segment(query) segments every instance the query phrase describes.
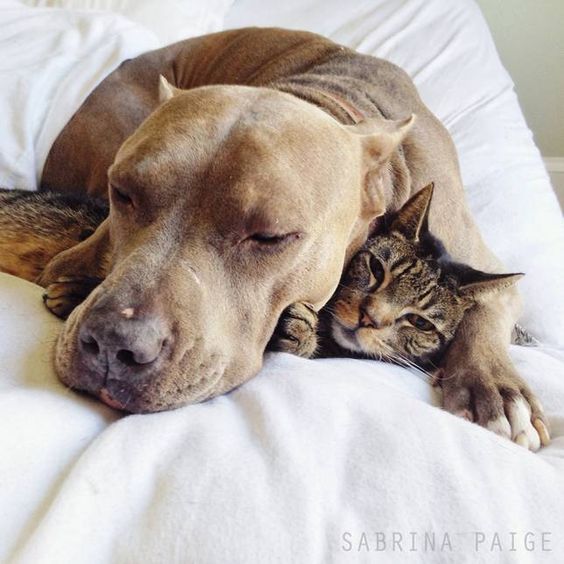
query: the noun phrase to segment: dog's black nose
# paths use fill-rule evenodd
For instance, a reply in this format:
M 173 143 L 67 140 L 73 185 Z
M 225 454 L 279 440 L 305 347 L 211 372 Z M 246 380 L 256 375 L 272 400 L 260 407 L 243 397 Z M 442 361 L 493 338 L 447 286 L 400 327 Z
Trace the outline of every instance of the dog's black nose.
M 79 345 L 85 360 L 99 369 L 108 370 L 112 372 L 119 372 L 124 367 L 139 368 L 153 364 L 161 355 L 168 338 L 168 333 L 162 321 L 156 316 L 146 316 L 138 319 L 128 318 L 118 314 L 101 315 L 93 313 L 83 323 L 79 332 Z

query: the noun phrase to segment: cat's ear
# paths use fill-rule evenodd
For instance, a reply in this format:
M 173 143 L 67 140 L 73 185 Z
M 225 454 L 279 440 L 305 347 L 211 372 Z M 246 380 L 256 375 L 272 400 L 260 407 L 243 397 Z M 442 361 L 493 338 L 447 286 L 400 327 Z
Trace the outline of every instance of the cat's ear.
M 415 115 L 402 120 L 387 120 L 380 118 L 368 118 L 354 125 L 344 126 L 346 130 L 360 140 L 362 151 L 362 173 L 363 185 L 362 205 L 363 215 L 370 219 L 382 215 L 385 211 L 385 203 L 382 196 L 381 174 L 396 149 L 404 139 L 415 122 Z
M 492 274 L 469 268 L 464 270 L 465 272 L 458 289 L 460 296 L 471 301 L 475 301 L 488 294 L 496 292 L 511 286 L 524 276 L 524 273 Z
M 428 231 L 428 218 L 434 187 L 435 184 L 431 183 L 420 190 L 406 202 L 396 214 L 389 231 L 395 231 L 400 233 L 405 236 L 408 240 L 417 242 L 420 238 L 421 234 Z
M 182 92 L 182 90 L 175 87 L 162 75 L 159 75 L 159 102 L 163 103 L 169 100 L 178 94 Z

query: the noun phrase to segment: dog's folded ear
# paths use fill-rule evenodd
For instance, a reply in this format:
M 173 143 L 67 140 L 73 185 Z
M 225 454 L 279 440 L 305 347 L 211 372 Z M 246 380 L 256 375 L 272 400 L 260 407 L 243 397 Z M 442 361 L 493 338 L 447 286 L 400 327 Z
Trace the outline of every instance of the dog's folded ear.
M 348 131 L 360 140 L 362 150 L 364 190 L 363 195 L 363 216 L 369 220 L 383 214 L 385 210 L 385 204 L 382 190 L 381 173 L 397 148 L 405 138 L 415 122 L 415 113 L 407 118 L 400 120 L 387 120 L 380 118 L 369 118 L 351 126 L 345 126 Z
M 175 87 L 162 75 L 159 75 L 159 102 L 163 103 L 169 100 L 175 96 L 182 92 L 182 90 Z
M 354 125 L 346 127 L 350 132 L 360 137 L 366 162 L 368 168 L 375 168 L 380 166 L 389 160 L 394 151 L 403 140 L 415 122 L 415 114 L 411 114 L 409 117 L 401 120 L 387 120 L 380 118 L 368 118 Z

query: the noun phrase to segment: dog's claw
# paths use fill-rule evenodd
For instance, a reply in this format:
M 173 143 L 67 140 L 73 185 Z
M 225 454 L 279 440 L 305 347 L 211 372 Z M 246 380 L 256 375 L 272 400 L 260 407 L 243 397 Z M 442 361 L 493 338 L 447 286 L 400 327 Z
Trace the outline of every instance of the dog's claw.
M 533 425 L 539 435 L 542 446 L 547 446 L 550 442 L 550 434 L 547 427 L 541 419 L 538 418 L 533 420 Z

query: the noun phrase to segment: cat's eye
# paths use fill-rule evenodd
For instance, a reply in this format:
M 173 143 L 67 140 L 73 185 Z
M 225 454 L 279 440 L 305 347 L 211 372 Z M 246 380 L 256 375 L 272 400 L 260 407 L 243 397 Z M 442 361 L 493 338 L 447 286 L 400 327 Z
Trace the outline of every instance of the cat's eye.
M 381 285 L 384 280 L 385 274 L 384 267 L 382 263 L 378 258 L 373 255 L 370 255 L 369 264 L 370 270 L 375 280 L 375 284 L 371 284 L 375 287 Z
M 404 316 L 404 317 L 409 323 L 419 330 L 424 331 L 432 331 L 435 327 L 431 322 L 424 318 L 416 314 L 408 314 Z

